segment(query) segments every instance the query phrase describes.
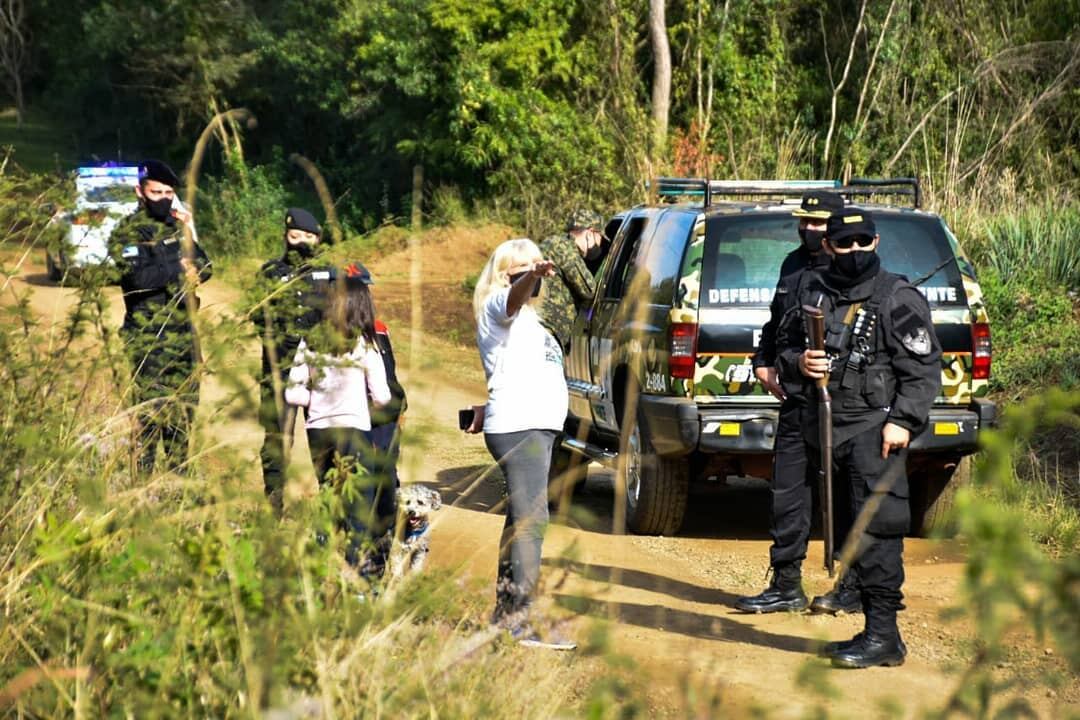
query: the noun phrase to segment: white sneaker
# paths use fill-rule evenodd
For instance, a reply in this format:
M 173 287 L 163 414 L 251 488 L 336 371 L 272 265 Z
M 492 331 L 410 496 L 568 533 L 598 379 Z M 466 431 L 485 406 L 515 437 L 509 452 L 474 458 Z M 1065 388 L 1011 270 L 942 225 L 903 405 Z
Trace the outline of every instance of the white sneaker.
M 518 644 L 523 647 L 546 649 L 561 651 L 570 651 L 577 649 L 577 643 L 558 636 L 552 635 L 545 639 L 525 624 L 511 631 L 511 635 Z

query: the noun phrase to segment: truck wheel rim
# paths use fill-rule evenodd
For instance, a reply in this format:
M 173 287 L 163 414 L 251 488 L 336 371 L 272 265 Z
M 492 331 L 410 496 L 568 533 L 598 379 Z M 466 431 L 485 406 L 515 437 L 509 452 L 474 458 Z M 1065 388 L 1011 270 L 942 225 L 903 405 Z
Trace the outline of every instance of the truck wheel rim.
M 641 445 L 640 432 L 636 424 L 629 435 L 627 442 L 626 482 L 627 504 L 629 509 L 635 507 L 639 499 L 641 479 Z

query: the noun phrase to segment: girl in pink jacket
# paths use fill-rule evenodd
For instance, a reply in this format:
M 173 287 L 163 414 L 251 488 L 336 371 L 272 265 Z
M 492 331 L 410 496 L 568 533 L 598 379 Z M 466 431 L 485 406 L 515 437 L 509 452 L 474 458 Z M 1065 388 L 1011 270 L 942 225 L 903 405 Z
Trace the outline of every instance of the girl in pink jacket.
M 359 264 L 352 264 L 339 273 L 321 324 L 300 344 L 291 369 L 285 395 L 287 403 L 306 408 L 306 431 L 314 468 L 321 487 L 329 481 L 340 488 L 345 517 L 342 524 L 348 536 L 346 560 L 355 566 L 360 564 L 363 547 L 384 536 L 393 525 L 396 511 L 394 486 L 373 472 L 371 448 L 364 433 L 372 428 L 369 402 L 382 407 L 391 401 L 383 360 L 376 343 L 373 302 L 369 291 L 370 275 Z

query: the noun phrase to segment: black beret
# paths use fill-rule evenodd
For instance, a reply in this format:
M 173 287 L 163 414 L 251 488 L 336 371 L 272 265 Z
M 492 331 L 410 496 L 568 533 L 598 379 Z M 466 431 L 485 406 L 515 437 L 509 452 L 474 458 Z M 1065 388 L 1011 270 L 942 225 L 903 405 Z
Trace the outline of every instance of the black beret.
M 838 240 L 855 236 L 874 237 L 877 233 L 875 224 L 870 213 L 865 210 L 849 207 L 829 217 L 826 233 L 826 238 L 830 240 Z
M 152 180 L 169 186 L 176 189 L 180 184 L 180 180 L 170 166 L 160 160 L 150 159 L 142 162 L 139 166 L 139 177 L 140 181 Z
M 295 229 L 321 236 L 322 232 L 319 224 L 313 215 L 309 212 L 301 208 L 289 208 L 286 213 L 285 222 L 286 230 Z
M 833 214 L 841 211 L 844 206 L 844 200 L 839 194 L 828 191 L 812 191 L 803 196 L 800 208 L 791 213 L 796 217 L 826 220 Z

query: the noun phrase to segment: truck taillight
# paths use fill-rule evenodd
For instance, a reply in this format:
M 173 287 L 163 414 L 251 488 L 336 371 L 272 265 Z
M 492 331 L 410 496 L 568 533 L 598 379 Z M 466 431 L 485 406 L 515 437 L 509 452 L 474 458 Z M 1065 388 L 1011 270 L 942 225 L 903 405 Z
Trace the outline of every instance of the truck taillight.
M 986 323 L 975 323 L 972 327 L 973 349 L 973 378 L 979 380 L 985 380 L 990 378 L 992 352 L 990 326 Z
M 694 375 L 694 367 L 696 363 L 696 355 L 698 331 L 697 323 L 672 323 L 670 328 L 669 359 L 669 369 L 672 377 L 683 379 L 692 379 Z

